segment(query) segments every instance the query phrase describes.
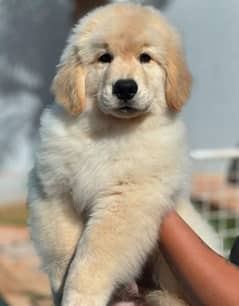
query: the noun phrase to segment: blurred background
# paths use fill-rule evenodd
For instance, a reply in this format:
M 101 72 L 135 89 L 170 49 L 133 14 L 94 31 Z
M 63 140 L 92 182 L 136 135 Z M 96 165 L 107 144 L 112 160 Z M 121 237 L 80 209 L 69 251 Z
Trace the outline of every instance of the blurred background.
M 77 19 L 91 9 L 108 1 L 92 0 L 43 0 L 39 1 L 29 0 L 0 0 L 0 104 L 2 108 L 0 118 L 0 305 L 34 306 L 43 305 L 50 306 L 49 287 L 45 276 L 39 269 L 39 262 L 30 243 L 26 223 L 26 187 L 27 175 L 32 164 L 35 143 L 37 142 L 37 130 L 41 113 L 45 106 L 53 101 L 49 92 L 49 88 L 62 50 L 70 29 Z M 188 128 L 188 135 L 192 161 L 192 200 L 197 207 L 216 229 L 221 237 L 225 257 L 228 257 L 231 245 L 239 230 L 239 168 L 237 143 L 239 143 L 239 93 L 238 89 L 239 77 L 239 42 L 236 38 L 239 34 L 239 0 L 179 0 L 151 0 L 143 2 L 155 6 L 162 11 L 181 33 L 184 43 L 188 63 L 192 72 L 194 80 L 192 95 L 182 114 Z

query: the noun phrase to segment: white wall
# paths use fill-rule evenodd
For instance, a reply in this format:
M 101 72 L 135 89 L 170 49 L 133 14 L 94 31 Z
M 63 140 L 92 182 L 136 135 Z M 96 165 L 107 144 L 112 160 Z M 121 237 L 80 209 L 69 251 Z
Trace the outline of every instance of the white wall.
M 191 98 L 183 114 L 188 126 L 190 142 L 192 148 L 210 148 L 226 146 L 234 146 L 239 140 L 239 0 L 171 0 L 165 10 L 165 14 L 180 31 L 183 37 L 189 65 L 193 74 L 194 84 Z
M 23 201 L 26 194 L 26 183 L 28 171 L 32 163 L 32 154 L 34 147 L 34 142 L 37 135 L 36 128 L 39 122 L 39 116 L 44 105 L 50 102 L 52 99 L 49 92 L 50 83 L 55 71 L 55 67 L 58 61 L 68 33 L 71 22 L 71 0 L 26 0 L 22 1 L 16 0 L 0 0 L 0 104 L 1 108 L 0 121 L 0 203 Z

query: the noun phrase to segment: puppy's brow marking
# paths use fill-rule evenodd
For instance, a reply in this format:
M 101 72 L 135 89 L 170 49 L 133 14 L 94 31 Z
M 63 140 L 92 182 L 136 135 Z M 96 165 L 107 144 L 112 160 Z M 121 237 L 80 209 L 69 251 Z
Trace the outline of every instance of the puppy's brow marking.
M 96 49 L 105 49 L 105 50 L 109 49 L 109 44 L 107 42 L 101 41 L 93 41 L 92 43 L 92 47 Z

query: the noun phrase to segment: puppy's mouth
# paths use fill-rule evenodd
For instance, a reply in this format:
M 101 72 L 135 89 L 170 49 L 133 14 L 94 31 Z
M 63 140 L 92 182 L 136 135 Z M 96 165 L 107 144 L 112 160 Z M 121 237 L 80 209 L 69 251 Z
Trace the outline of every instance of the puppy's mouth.
M 119 112 L 126 113 L 133 113 L 141 111 L 137 109 L 137 108 L 129 106 L 124 106 L 117 108 L 118 113 Z
M 103 102 L 105 103 L 99 103 L 99 107 L 102 112 L 117 118 L 124 119 L 128 119 L 140 116 L 142 116 L 145 114 L 150 112 L 150 109 L 151 103 L 147 103 L 146 105 L 138 105 L 138 103 L 134 103 L 134 101 L 118 101 L 114 103 L 111 107 L 110 102 L 111 100 L 104 97 L 102 98 L 104 99 L 101 98 L 100 102 L 103 100 Z
M 145 109 L 134 107 L 136 106 L 130 105 L 124 105 L 113 109 L 112 115 L 121 118 L 131 118 L 135 117 L 140 116 L 148 112 L 148 107 L 144 108 Z

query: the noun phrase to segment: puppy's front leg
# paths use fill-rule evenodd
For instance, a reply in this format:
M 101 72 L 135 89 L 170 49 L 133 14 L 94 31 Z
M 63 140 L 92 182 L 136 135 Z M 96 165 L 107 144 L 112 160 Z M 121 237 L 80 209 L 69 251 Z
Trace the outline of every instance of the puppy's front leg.
M 157 209 L 142 199 L 141 202 L 130 202 L 126 199 L 124 201 L 110 203 L 111 206 L 102 205 L 98 205 L 96 210 L 94 211 L 79 243 L 76 255 L 71 265 L 66 282 L 63 294 L 63 302 L 62 306 L 105 306 L 108 302 L 114 288 L 119 284 L 124 284 L 129 282 L 136 277 L 140 270 L 146 257 L 156 242 L 161 211 Z
M 75 250 L 83 228 L 83 221 L 81 217 L 75 214 L 71 206 L 62 200 L 58 199 L 48 199 L 34 196 L 34 201 L 31 196 L 29 202 L 29 221 L 31 236 L 37 250 L 41 257 L 43 269 L 47 272 L 50 282 L 55 306 L 60 306 L 61 300 L 62 290 L 67 269 Z

